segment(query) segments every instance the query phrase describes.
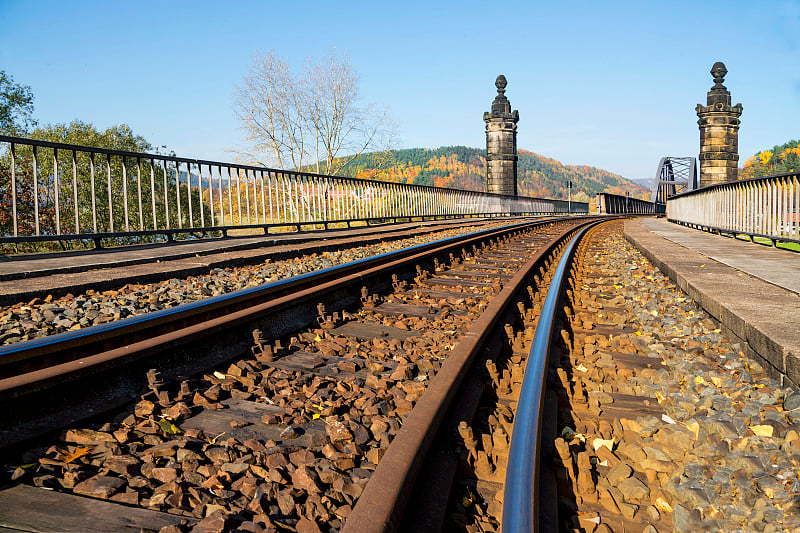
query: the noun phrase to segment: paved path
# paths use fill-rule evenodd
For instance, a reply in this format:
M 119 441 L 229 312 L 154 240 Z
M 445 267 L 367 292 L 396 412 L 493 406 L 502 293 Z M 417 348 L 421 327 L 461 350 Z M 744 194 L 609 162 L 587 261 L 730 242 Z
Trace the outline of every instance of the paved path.
M 800 254 L 789 251 L 782 251 L 678 226 L 663 219 L 645 218 L 626 221 L 625 236 L 655 265 L 720 323 L 724 332 L 741 341 L 746 354 L 761 364 L 770 375 L 786 379 L 800 386 L 800 278 Z
M 794 292 L 800 294 L 800 253 L 788 251 L 691 229 L 669 222 L 662 218 L 641 219 L 640 224 L 651 232 L 684 247 L 695 251 L 718 262 Z

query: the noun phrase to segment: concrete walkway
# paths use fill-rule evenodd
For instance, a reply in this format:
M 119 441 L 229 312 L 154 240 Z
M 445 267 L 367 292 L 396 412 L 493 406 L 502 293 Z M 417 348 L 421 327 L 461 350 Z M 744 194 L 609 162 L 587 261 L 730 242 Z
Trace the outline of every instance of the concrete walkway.
M 644 228 L 681 246 L 695 251 L 720 263 L 727 265 L 740 271 L 800 294 L 800 253 L 788 251 L 691 229 L 669 222 L 662 218 L 652 218 L 639 221 Z
M 655 265 L 720 323 L 724 333 L 736 341 L 741 341 L 744 352 L 760 364 L 773 376 L 800 385 L 800 254 L 775 249 L 678 226 L 663 219 L 645 218 L 625 221 L 625 237 L 633 244 Z

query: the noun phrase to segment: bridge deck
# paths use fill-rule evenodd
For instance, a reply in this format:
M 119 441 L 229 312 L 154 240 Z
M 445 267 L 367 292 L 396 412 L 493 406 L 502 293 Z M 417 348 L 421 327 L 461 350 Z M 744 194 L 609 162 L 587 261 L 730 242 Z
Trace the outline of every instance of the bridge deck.
M 787 378 L 796 385 L 800 383 L 800 307 L 800 256 L 792 252 L 778 250 L 682 227 L 660 219 L 641 219 L 625 222 L 625 237 L 710 314 L 722 324 L 723 330 L 741 340 L 746 353 L 764 366 L 765 370 L 775 377 Z

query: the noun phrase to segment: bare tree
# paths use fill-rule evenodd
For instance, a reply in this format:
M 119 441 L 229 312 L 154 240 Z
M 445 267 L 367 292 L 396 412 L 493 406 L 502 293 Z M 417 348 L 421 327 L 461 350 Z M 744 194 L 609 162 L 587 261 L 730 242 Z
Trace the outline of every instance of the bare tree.
M 246 147 L 242 153 L 263 165 L 276 165 L 281 168 L 300 168 L 314 163 L 318 173 L 336 174 L 366 151 L 386 149 L 393 138 L 395 128 L 387 113 L 373 104 L 363 104 L 359 91 L 359 77 L 346 56 L 340 56 L 331 49 L 325 58 L 316 62 L 308 60 L 303 71 L 296 75 L 292 73 L 290 65 L 270 52 L 256 56 L 253 64 L 236 89 L 234 108 Z

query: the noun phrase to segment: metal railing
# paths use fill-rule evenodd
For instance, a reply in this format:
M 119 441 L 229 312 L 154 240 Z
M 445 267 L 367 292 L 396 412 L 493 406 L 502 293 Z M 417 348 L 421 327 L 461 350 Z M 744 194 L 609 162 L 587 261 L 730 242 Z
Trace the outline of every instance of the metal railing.
M 544 405 L 550 353 L 556 314 L 566 271 L 578 242 L 589 229 L 598 223 L 594 223 L 579 230 L 566 247 L 554 273 L 539 316 L 532 344 L 525 367 L 525 371 L 515 414 L 504 488 L 502 527 L 504 533 L 532 532 L 547 529 L 540 526 L 540 494 L 542 430 Z
M 727 234 L 766 238 L 773 242 L 800 242 L 800 171 L 719 184 L 670 197 L 667 202 L 667 219 L 673 222 L 714 232 Z
M 226 235 L 231 229 L 264 229 L 280 226 L 325 225 L 342 222 L 412 218 L 522 214 L 587 213 L 589 204 L 547 199 L 507 196 L 453 189 L 365 180 L 155 154 L 113 150 L 5 136 L 0 136 L 0 146 L 6 147 L 0 158 L 0 242 L 90 239 L 130 237 L 216 232 Z
M 598 214 L 659 214 L 664 213 L 665 207 L 664 203 L 652 202 L 631 197 L 628 195 L 620 195 L 608 193 L 598 193 L 596 201 L 597 202 Z

